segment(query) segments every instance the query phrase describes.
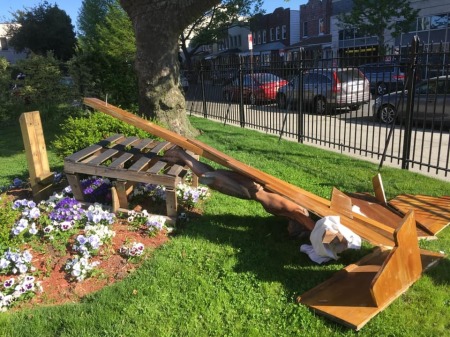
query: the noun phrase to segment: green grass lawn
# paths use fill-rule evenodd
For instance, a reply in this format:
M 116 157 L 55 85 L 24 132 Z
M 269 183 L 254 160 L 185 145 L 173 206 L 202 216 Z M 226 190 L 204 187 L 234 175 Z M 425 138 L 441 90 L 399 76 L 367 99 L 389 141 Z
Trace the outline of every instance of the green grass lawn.
M 305 254 L 299 253 L 299 246 L 308 241 L 289 239 L 286 232 L 287 220 L 267 214 L 259 203 L 234 198 L 214 192 L 205 204 L 202 216 L 190 220 L 169 243 L 156 250 L 140 269 L 126 279 L 86 298 L 80 303 L 0 313 L 0 336 L 259 336 L 447 336 L 450 329 L 450 262 L 448 258 L 429 271 L 407 291 L 357 333 L 329 320 L 315 314 L 306 307 L 296 303 L 296 297 L 327 279 L 335 272 L 356 261 L 371 250 L 366 244 L 361 251 L 345 251 L 339 260 L 325 265 L 315 265 Z M 372 192 L 371 178 L 378 172 L 376 164 L 291 142 L 279 141 L 274 137 L 193 117 L 191 121 L 203 133 L 198 139 L 245 163 L 323 197 L 329 198 L 333 185 L 346 192 Z M 450 183 L 409 172 L 391 168 L 383 168 L 381 172 L 388 199 L 403 193 L 434 195 L 450 195 Z M 0 155 L 2 161 L 9 164 L 0 166 L 0 185 L 10 182 L 16 176 L 26 177 L 26 164 L 20 138 L 14 125 L 1 132 Z M 448 227 L 438 235 L 438 240 L 421 242 L 422 248 L 446 252 L 450 251 L 450 231 Z M 53 156 L 51 167 L 61 169 L 61 160 Z M 51 139 L 58 129 L 49 127 Z

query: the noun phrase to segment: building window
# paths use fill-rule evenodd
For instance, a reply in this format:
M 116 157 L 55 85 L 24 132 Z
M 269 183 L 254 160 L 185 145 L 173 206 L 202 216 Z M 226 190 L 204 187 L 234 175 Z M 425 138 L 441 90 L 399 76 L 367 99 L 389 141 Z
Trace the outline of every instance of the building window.
M 274 29 L 272 28 L 270 28 L 270 40 L 271 42 L 275 40 L 274 31 Z
M 271 56 L 270 52 L 266 52 L 268 53 L 263 53 L 261 56 L 262 60 L 260 61 L 262 61 L 262 65 L 265 66 L 269 66 L 271 61 Z
M 325 27 L 323 18 L 320 18 L 319 21 L 319 35 L 321 35 L 325 34 Z
M 234 41 L 234 47 L 238 47 L 237 36 L 235 36 L 233 37 Z
M 261 31 L 258 31 L 258 44 L 261 44 Z
M 1 51 L 2 50 L 8 50 L 8 46 L 7 39 L 6 37 L 4 37 L 0 38 Z
M 282 28 L 282 38 L 283 40 L 287 38 L 287 29 L 286 25 L 283 25 Z
M 242 45 L 242 37 L 240 34 L 238 37 L 238 46 L 241 47 Z
M 267 41 L 267 34 L 266 30 L 263 30 L 262 41 L 264 43 L 268 42 Z
M 418 25 L 417 30 L 420 31 L 429 30 L 430 26 L 430 18 L 428 17 L 420 17 L 422 18 L 418 18 Z
M 430 28 L 433 29 L 444 29 L 448 27 L 448 15 L 446 14 L 442 14 L 440 15 L 435 15 L 431 16 Z
M 355 30 L 350 28 L 349 29 L 339 30 L 339 40 L 347 40 L 354 39 L 355 37 Z M 359 37 L 363 37 L 361 36 L 356 36 Z
M 280 26 L 276 27 L 276 40 L 280 40 L 280 27 L 278 27 Z
M 257 44 L 256 33 L 252 33 L 252 38 L 253 44 Z
M 308 22 L 304 22 L 303 25 L 303 36 L 306 37 L 308 36 Z

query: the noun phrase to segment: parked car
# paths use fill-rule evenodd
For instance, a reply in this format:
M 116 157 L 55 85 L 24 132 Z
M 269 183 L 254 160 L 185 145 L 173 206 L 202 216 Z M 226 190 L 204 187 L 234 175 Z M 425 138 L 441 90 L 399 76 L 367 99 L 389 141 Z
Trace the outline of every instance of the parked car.
M 214 85 L 226 85 L 232 82 L 233 79 L 238 76 L 238 70 L 236 69 L 224 69 L 220 70 L 217 70 L 213 71 L 211 75 L 212 83 Z
M 415 90 L 413 112 L 412 116 L 413 121 L 430 124 L 450 124 L 450 76 L 441 76 L 424 80 L 417 85 Z M 402 120 L 406 118 L 407 95 L 407 90 L 387 94 L 377 98 L 372 107 L 373 115 L 379 120 L 384 123 L 390 124 Z
M 279 88 L 287 84 L 287 81 L 271 73 L 254 73 L 243 75 L 243 80 L 242 84 L 244 101 L 250 104 L 261 104 L 265 102 L 274 102 Z M 231 83 L 223 88 L 223 96 L 226 101 L 237 101 L 240 97 L 240 78 L 236 76 Z
M 370 83 L 370 87 L 372 92 L 379 95 L 383 95 L 389 92 L 395 91 L 403 89 L 405 81 L 405 72 L 402 66 L 398 64 L 394 63 L 371 63 L 359 66 L 359 68 Z
M 279 108 L 285 109 L 290 101 L 292 106 L 295 106 L 300 94 L 302 94 L 303 103 L 312 105 L 314 110 L 318 114 L 323 114 L 329 112 L 337 108 L 344 108 L 349 107 L 353 109 L 357 109 L 363 104 L 369 102 L 370 96 L 369 82 L 357 68 L 334 68 L 330 69 L 316 69 L 310 70 L 299 76 L 294 77 L 288 84 L 280 88 L 276 98 Z M 302 89 L 299 91 L 300 79 L 302 82 Z

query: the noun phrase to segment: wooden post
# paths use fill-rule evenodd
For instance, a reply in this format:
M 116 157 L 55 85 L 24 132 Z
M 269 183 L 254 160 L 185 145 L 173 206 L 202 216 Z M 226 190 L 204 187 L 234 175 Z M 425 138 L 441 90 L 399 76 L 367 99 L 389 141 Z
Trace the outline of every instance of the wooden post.
M 34 200 L 39 201 L 48 197 L 52 192 L 53 173 L 50 172 L 44 136 L 40 116 L 39 111 L 22 113 L 19 119 L 26 155 L 30 177 L 30 182 Z

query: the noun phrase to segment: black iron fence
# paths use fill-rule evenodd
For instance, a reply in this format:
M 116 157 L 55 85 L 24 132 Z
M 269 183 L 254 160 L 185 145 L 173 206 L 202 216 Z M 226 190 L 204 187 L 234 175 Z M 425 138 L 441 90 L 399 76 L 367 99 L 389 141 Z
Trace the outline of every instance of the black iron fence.
M 300 52 L 295 60 L 275 62 L 266 62 L 261 58 L 236 56 L 204 61 L 199 70 L 190 74 L 190 85 L 186 97 L 188 112 L 226 124 L 233 124 L 258 130 L 301 142 L 322 146 L 345 153 L 366 157 L 379 162 L 380 167 L 386 162 L 403 168 L 432 173 L 447 178 L 450 172 L 450 54 L 447 46 L 441 44 L 424 46 L 414 39 L 406 57 L 395 52 L 377 63 L 373 56 L 362 56 L 358 58 L 333 57 L 325 59 L 307 58 L 306 53 Z

